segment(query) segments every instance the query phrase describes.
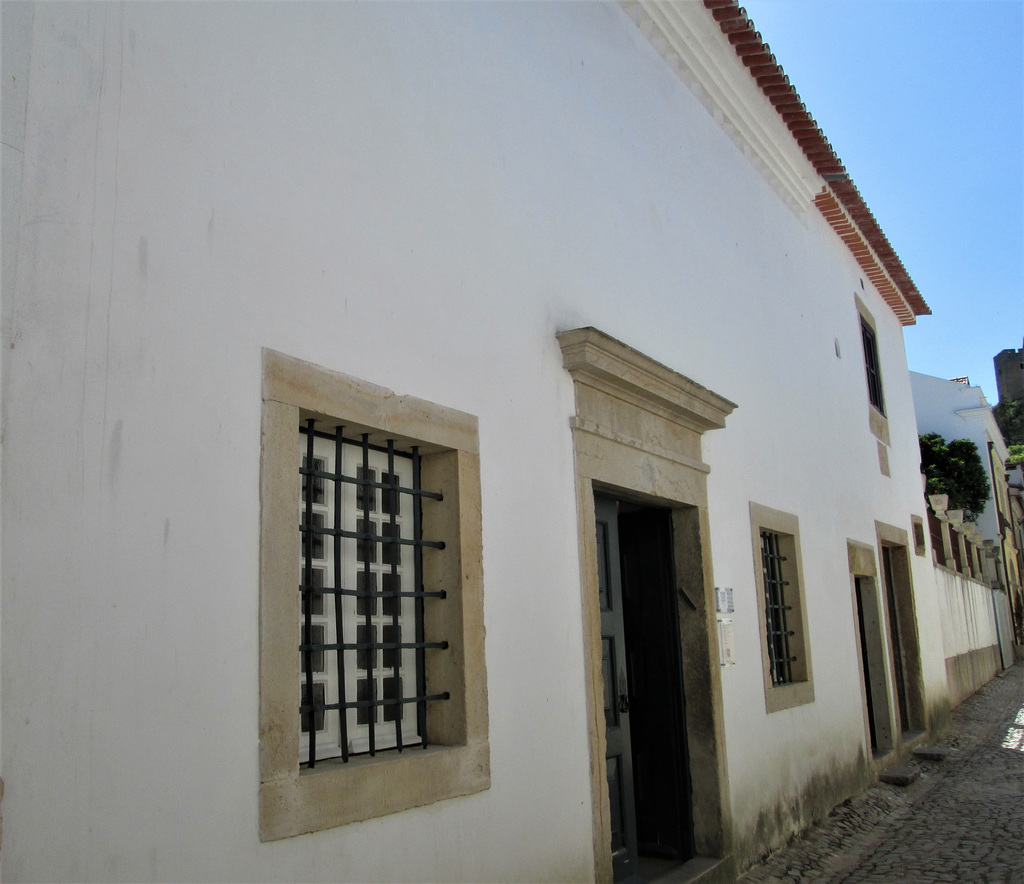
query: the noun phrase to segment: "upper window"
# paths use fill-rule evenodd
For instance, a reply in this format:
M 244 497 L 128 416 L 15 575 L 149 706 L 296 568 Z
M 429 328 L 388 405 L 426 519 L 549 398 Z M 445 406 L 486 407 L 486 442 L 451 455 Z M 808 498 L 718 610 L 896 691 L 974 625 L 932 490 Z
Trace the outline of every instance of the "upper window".
M 483 641 L 482 562 L 478 441 L 475 417 L 407 396 L 270 351 L 264 351 L 260 584 L 260 697 L 261 839 L 272 840 L 362 820 L 486 789 L 489 785 L 486 684 Z
M 755 555 L 755 580 L 758 591 L 758 608 L 763 637 L 762 652 L 767 712 L 771 712 L 813 701 L 813 692 L 806 619 L 803 602 L 803 582 L 799 548 L 799 522 L 793 515 L 751 503 L 751 524 Z
M 872 405 L 885 415 L 885 411 L 881 375 L 875 331 L 862 316 L 861 321 L 861 332 L 865 361 L 869 399 Z

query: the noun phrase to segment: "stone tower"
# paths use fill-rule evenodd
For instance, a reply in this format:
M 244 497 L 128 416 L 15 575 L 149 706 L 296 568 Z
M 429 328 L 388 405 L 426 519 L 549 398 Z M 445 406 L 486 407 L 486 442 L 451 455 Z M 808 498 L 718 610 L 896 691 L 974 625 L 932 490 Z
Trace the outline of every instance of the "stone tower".
M 1021 350 L 1004 349 L 993 358 L 994 363 L 999 402 L 1010 402 L 1024 397 L 1024 345 Z

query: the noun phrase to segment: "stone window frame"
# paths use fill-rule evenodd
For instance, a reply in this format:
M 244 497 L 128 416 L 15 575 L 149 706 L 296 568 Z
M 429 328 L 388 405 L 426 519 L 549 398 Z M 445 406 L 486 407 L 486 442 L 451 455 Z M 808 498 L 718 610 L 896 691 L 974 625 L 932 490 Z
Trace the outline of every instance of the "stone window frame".
M 911 523 L 915 555 L 921 557 L 926 556 L 927 549 L 926 544 L 926 533 L 923 516 L 915 514 L 911 514 Z
M 340 826 L 486 790 L 490 784 L 486 673 L 484 644 L 481 499 L 477 417 L 391 390 L 264 348 L 260 530 L 260 712 L 260 839 L 265 842 Z M 450 648 L 427 660 L 427 679 L 432 689 L 449 691 L 450 697 L 428 712 L 431 747 L 318 763 L 314 769 L 300 769 L 298 712 L 300 692 L 296 629 L 300 614 L 298 524 L 300 488 L 296 442 L 300 421 L 311 418 L 343 422 L 348 429 L 371 433 L 371 440 L 394 438 L 399 446 L 420 445 L 423 486 L 442 492 L 445 500 L 423 508 L 423 534 L 445 542 L 445 549 L 424 554 L 424 585 L 448 594 L 426 610 L 427 631 L 447 639 Z
M 878 441 L 886 446 L 891 446 L 891 441 L 888 420 L 883 410 L 877 407 L 871 400 L 870 391 L 868 393 L 869 428 Z M 880 356 L 877 345 L 878 336 L 876 323 L 874 317 L 859 296 L 855 295 L 856 307 L 859 319 L 858 330 L 863 346 L 863 336 L 862 327 L 865 326 L 871 330 L 875 340 L 875 359 L 880 363 Z M 879 376 L 879 385 L 882 395 L 882 401 L 884 407 L 884 388 L 881 376 L 882 372 L 880 364 L 877 369 Z M 865 384 L 867 382 L 867 355 L 864 353 Z M 882 464 L 883 449 L 879 448 L 880 464 Z M 882 465 L 882 472 L 888 476 L 886 466 Z
M 799 521 L 795 515 L 750 501 L 749 505 L 754 572 L 759 623 L 765 708 L 767 714 L 814 702 L 813 674 L 804 590 Z M 792 608 L 787 624 L 794 633 L 790 640 L 790 650 L 796 657 L 793 667 L 793 681 L 785 684 L 773 685 L 767 634 L 767 620 L 764 603 L 765 595 L 761 531 L 778 533 L 781 549 L 788 559 L 783 565 L 784 575 L 788 582 L 786 601 Z

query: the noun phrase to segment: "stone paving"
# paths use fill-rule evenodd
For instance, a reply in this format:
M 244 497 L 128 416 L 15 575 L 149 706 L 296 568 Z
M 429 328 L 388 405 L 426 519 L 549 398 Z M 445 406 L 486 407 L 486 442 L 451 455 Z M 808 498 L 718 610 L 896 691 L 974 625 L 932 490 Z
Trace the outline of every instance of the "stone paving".
M 1024 880 L 1024 662 L 1019 661 L 1001 677 L 997 677 L 954 710 L 951 729 L 937 745 L 952 750 L 943 762 L 914 758 L 902 764 L 920 772 L 916 781 L 906 788 L 879 783 L 835 809 L 828 818 L 740 877 L 741 884 L 816 882 L 912 882 L 918 884 L 981 882 L 988 884 L 1022 884 Z

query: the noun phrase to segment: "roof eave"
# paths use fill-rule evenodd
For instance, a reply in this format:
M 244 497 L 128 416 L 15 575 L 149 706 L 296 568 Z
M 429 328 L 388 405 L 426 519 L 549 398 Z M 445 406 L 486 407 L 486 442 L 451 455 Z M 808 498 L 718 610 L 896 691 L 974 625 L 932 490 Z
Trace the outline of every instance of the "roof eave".
M 737 0 L 703 0 L 704 4 L 756 84 L 790 130 L 795 141 L 824 183 L 832 199 L 824 199 L 822 193 L 815 197 L 815 203 L 823 213 L 834 201 L 841 205 L 845 216 L 858 229 L 859 237 L 841 236 L 863 267 L 862 257 L 853 248 L 857 240 L 865 242 L 888 283 L 883 295 L 903 324 L 914 324 L 917 316 L 931 314 L 930 309 L 828 140 L 806 108 L 772 53 Z

